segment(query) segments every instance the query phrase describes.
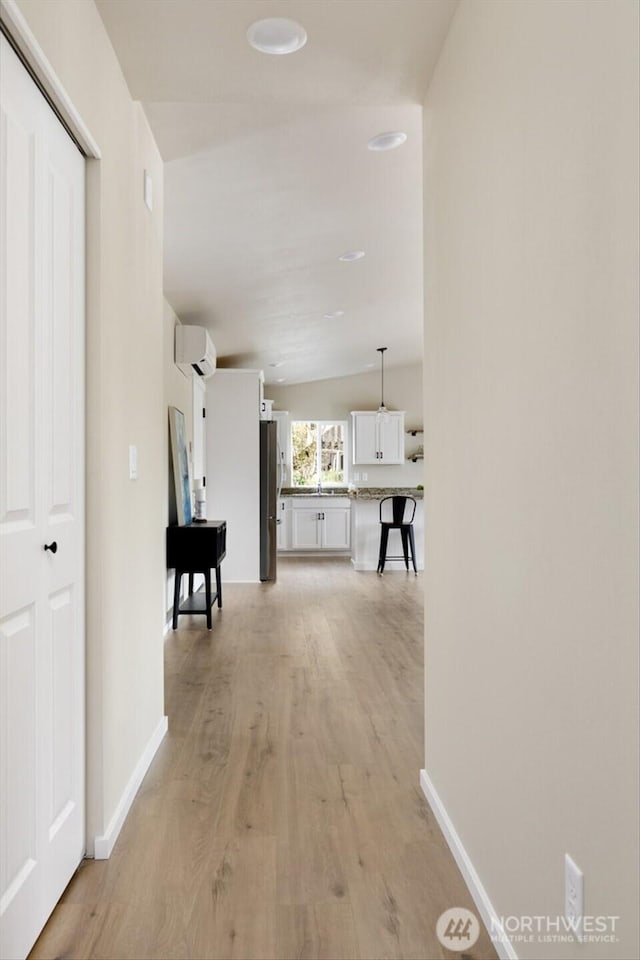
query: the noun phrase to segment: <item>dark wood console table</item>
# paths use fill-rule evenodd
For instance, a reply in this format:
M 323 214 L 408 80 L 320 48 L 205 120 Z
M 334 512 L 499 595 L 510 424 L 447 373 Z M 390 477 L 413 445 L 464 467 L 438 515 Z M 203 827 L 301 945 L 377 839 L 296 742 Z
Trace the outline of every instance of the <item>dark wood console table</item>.
M 207 615 L 207 628 L 212 629 L 211 607 L 217 598 L 218 607 L 222 608 L 222 590 L 220 564 L 226 553 L 226 521 L 208 521 L 204 523 L 195 523 L 167 527 L 166 536 L 167 568 L 175 568 L 175 580 L 173 614 L 173 630 L 177 629 L 179 615 L 201 613 Z M 182 575 L 189 574 L 189 597 L 180 605 L 180 590 Z M 205 581 L 204 586 L 194 593 L 193 588 L 193 578 L 195 573 L 203 574 Z M 216 577 L 216 592 L 212 594 L 211 585 L 211 572 L 214 568 Z

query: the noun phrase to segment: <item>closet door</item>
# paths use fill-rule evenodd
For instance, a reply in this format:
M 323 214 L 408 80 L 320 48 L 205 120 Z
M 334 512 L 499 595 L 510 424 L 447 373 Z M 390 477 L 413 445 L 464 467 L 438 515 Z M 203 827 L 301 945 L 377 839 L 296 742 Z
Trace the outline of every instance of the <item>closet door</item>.
M 0 599 L 0 956 L 26 956 L 84 853 L 84 317 L 84 161 L 4 37 L 0 37 Z

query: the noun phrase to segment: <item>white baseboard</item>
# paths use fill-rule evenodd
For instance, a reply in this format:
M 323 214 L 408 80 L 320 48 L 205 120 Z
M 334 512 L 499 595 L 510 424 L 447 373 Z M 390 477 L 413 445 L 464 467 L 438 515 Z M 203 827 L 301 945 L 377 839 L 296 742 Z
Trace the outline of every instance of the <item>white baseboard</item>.
M 139 788 L 150 765 L 168 729 L 168 718 L 164 715 L 152 735 L 139 759 L 106 830 L 104 834 L 95 838 L 94 843 L 94 859 L 107 859 L 108 860 Z
M 297 550 L 287 550 L 279 551 L 277 555 L 278 559 L 294 558 L 321 559 L 334 559 L 338 558 L 345 559 L 350 559 L 350 552 L 344 550 L 340 551 L 320 550 Z
M 353 566 L 356 571 L 367 572 L 375 572 L 377 569 L 377 561 L 357 561 L 352 559 Z M 393 566 L 389 565 L 385 566 L 384 574 L 391 573 L 402 573 L 406 575 L 407 571 L 401 563 L 396 561 Z M 422 572 L 424 568 L 417 560 L 418 572 Z M 410 568 L 409 572 L 413 574 L 413 569 L 410 562 Z
M 500 960 L 519 960 L 511 943 L 505 935 L 497 913 L 463 844 L 427 772 L 423 768 L 420 772 L 420 785 L 442 831 L 482 919 L 488 931 L 493 931 L 495 936 L 494 945 Z

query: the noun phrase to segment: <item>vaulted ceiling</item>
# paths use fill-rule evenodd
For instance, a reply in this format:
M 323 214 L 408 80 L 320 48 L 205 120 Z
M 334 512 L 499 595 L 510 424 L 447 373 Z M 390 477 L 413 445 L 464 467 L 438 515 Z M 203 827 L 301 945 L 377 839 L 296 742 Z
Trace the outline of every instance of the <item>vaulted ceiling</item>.
M 452 0 L 132 0 L 96 0 L 134 98 L 142 100 L 165 164 L 165 293 L 181 320 L 209 326 L 223 365 L 264 367 L 267 381 L 301 382 L 360 372 L 376 360 L 375 347 L 387 345 L 389 366 L 409 362 L 422 357 L 422 100 L 456 5 Z M 285 15 L 303 24 L 309 40 L 301 50 L 288 56 L 261 55 L 247 44 L 246 31 L 256 19 Z M 405 130 L 407 143 L 391 152 L 375 153 L 366 149 L 369 138 L 386 130 Z M 353 263 L 340 262 L 339 254 L 364 249 L 366 257 Z

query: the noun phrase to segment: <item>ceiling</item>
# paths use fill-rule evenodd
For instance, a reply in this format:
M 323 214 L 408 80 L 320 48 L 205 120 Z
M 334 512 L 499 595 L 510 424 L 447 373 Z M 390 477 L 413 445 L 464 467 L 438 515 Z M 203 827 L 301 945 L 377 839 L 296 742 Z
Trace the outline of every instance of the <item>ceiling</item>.
M 456 5 L 452 0 L 96 0 L 134 99 L 141 99 L 165 162 L 165 295 L 182 321 L 208 325 L 223 365 L 264 367 L 266 382 L 301 382 L 357 373 L 378 360 L 375 347 L 388 346 L 387 363 L 392 366 L 422 359 L 422 100 Z M 301 22 L 309 36 L 305 48 L 290 56 L 266 56 L 250 48 L 244 34 L 254 19 L 283 15 Z M 408 134 L 406 145 L 385 154 L 367 151 L 367 141 L 378 132 L 400 129 Z M 352 264 L 338 261 L 340 253 L 365 249 L 367 257 Z M 341 310 L 343 315 L 331 320 L 322 316 Z

